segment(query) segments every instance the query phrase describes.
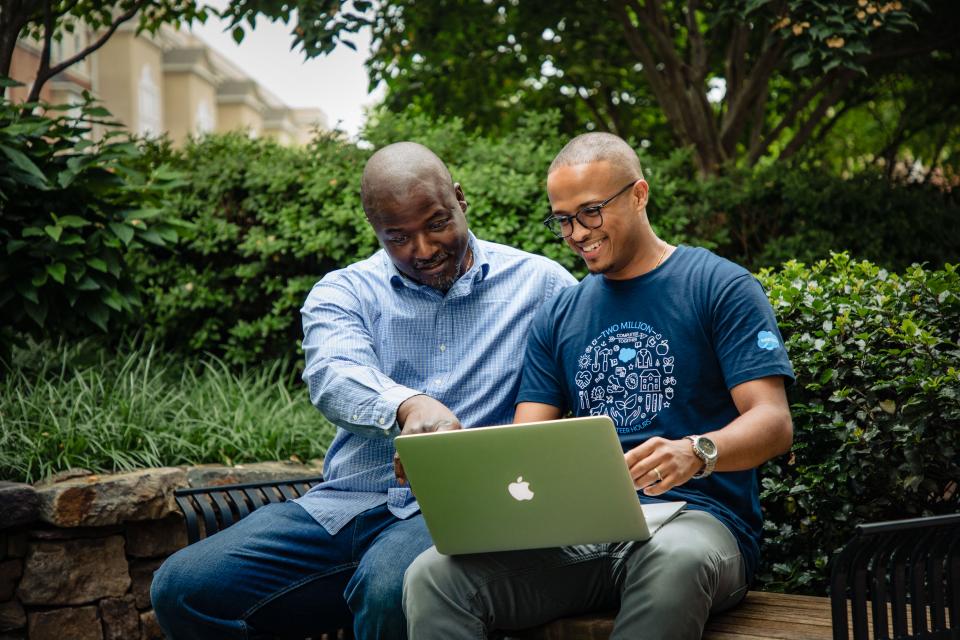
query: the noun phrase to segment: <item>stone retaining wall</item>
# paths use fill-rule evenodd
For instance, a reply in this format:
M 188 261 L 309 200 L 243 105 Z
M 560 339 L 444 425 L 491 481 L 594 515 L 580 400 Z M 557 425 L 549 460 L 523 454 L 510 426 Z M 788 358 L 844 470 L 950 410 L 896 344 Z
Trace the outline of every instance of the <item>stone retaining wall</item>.
M 37 486 L 0 481 L 0 640 L 130 640 L 163 638 L 150 606 L 149 591 L 153 573 L 167 556 L 187 544 L 184 523 L 172 495 L 179 488 L 277 480 L 321 475 L 320 461 L 307 464 L 280 462 L 229 467 L 210 465 L 182 468 L 162 468 L 112 475 L 97 475 L 81 470 L 63 473 Z

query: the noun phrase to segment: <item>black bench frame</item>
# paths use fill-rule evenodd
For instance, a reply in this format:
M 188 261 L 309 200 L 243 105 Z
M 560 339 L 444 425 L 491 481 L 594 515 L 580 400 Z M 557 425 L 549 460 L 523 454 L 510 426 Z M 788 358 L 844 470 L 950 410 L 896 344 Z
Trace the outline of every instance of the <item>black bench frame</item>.
M 869 637 L 871 623 L 874 638 L 960 639 L 960 514 L 954 514 L 857 525 L 852 539 L 834 560 L 830 587 L 833 636 L 835 640 L 848 640 L 848 600 L 853 638 L 864 639 Z
M 193 488 L 176 490 L 173 495 L 184 516 L 187 530 L 188 544 L 192 544 L 219 531 L 228 527 L 258 508 L 271 503 L 277 503 L 298 498 L 304 494 L 314 485 L 322 481 L 322 476 L 318 476 L 284 481 L 274 481 Z

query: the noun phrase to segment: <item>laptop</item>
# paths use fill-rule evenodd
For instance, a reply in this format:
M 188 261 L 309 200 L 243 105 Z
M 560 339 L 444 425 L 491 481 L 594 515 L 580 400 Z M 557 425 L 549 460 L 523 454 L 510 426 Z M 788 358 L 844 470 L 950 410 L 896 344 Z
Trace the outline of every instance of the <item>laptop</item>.
M 397 436 L 395 445 L 438 552 L 449 555 L 553 547 L 577 544 L 646 540 L 685 506 L 685 501 L 641 505 L 629 474 L 612 420 L 605 415 L 533 423 Z

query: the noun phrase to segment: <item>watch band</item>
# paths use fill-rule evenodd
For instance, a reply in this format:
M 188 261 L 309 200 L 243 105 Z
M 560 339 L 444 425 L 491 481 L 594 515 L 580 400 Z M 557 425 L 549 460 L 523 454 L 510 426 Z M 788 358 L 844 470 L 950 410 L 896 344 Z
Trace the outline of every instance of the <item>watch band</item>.
M 698 479 L 706 478 L 711 475 L 715 468 L 718 456 L 716 450 L 716 446 L 711 439 L 702 436 L 687 435 L 686 439 L 690 440 L 694 454 L 703 462 L 703 467 L 694 474 L 691 478 Z M 714 454 L 710 456 L 700 449 L 700 440 L 707 440 L 714 450 Z

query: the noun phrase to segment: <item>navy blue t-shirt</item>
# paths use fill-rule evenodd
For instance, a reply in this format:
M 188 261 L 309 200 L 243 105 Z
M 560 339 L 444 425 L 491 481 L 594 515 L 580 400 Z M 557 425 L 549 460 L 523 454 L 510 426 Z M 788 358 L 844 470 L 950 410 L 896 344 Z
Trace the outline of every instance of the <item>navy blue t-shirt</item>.
M 783 376 L 792 383 L 793 373 L 772 308 L 760 284 L 747 270 L 704 249 L 680 246 L 660 268 L 631 280 L 617 281 L 591 274 L 577 286 L 566 289 L 541 308 L 530 329 L 518 402 L 538 402 L 554 406 L 578 416 L 606 414 L 614 420 L 624 452 L 655 436 L 671 439 L 714 431 L 732 422 L 739 414 L 729 390 L 738 384 L 766 376 Z M 704 479 L 693 479 L 654 499 L 639 493 L 641 501 L 686 500 L 689 508 L 707 510 L 734 532 L 744 557 L 749 582 L 757 565 L 762 524 L 757 473 L 751 471 L 717 472 Z

